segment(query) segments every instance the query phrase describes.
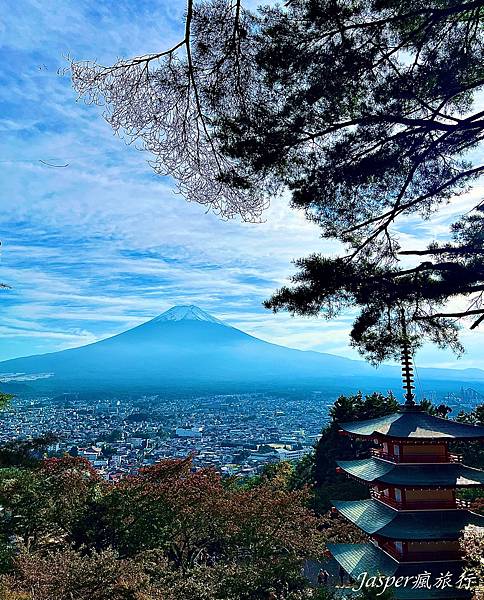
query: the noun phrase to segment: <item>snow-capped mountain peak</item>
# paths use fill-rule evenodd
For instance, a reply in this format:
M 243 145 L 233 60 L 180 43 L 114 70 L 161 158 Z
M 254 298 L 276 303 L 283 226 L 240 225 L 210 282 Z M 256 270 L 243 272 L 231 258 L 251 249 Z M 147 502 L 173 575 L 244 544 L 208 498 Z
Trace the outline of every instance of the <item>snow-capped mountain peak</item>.
M 152 322 L 175 321 L 202 321 L 216 323 L 222 325 L 226 325 L 224 322 L 214 317 L 200 308 L 194 305 L 181 305 L 179 306 L 175 306 L 153 319 Z

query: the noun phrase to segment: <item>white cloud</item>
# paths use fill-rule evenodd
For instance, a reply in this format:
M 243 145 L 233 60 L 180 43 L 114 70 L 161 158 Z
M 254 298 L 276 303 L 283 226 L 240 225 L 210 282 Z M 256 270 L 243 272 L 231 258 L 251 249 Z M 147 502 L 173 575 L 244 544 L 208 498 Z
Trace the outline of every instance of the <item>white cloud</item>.
M 315 349 L 357 357 L 347 344 L 351 313 L 334 320 L 292 318 L 285 314 L 271 315 L 260 304 L 295 271 L 291 260 L 315 251 L 336 252 L 337 246 L 321 240 L 317 227 L 305 221 L 303 214 L 289 209 L 285 198 L 274 201 L 261 224 L 219 221 L 217 217 L 173 194 L 172 181 L 154 175 L 147 164 L 149 156 L 124 144 L 101 118 L 101 109 L 77 102 L 68 78 L 56 75 L 56 69 L 65 65 L 65 54 L 109 64 L 119 56 L 131 56 L 168 46 L 179 38 L 184 2 L 68 0 L 48 4 L 40 0 L 8 1 L 2 15 L 3 84 L 0 99 L 8 107 L 0 122 L 4 144 L 0 156 L 3 175 L 0 185 L 1 280 L 10 283 L 13 289 L 2 294 L 2 358 L 81 345 L 132 327 L 178 303 L 195 303 L 252 334 L 269 341 L 303 349 Z M 424 236 L 445 233 L 456 209 L 473 202 L 483 189 L 477 190 L 445 208 L 441 216 L 424 223 L 409 218 L 405 236 L 420 245 Z M 442 355 L 429 349 L 423 356 L 428 363 L 441 360 Z M 53 168 L 40 163 L 40 159 L 57 164 L 70 164 L 65 168 Z

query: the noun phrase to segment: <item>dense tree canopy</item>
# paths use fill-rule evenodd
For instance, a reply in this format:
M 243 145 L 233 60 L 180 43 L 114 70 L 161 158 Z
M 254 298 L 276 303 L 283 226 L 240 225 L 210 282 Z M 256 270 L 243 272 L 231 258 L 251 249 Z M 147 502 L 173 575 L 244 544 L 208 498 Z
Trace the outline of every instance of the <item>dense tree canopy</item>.
M 463 442 L 454 444 L 454 450 L 463 456 L 463 462 L 467 465 L 479 468 L 484 468 L 484 446 L 478 441 Z M 475 425 L 484 426 L 484 404 L 481 404 L 471 411 L 468 412 L 462 411 L 455 417 L 457 421 L 468 423 Z M 471 494 L 469 493 L 466 495 L 471 497 L 480 496 L 482 501 L 482 494 L 479 489 L 477 493 Z M 483 507 L 484 502 L 481 502 L 481 510 Z
M 33 466 L 37 465 L 47 452 L 48 447 L 56 442 L 58 439 L 53 433 L 48 433 L 31 439 L 24 440 L 14 439 L 0 445 L 0 467 L 17 466 Z
M 10 401 L 13 397 L 11 394 L 7 394 L 0 392 L 0 410 L 6 406 Z
M 467 564 L 466 573 L 468 577 L 473 579 L 474 582 L 479 582 L 478 586 L 474 593 L 473 600 L 483 600 L 484 596 L 484 591 L 482 587 L 482 582 L 484 579 L 484 563 L 483 559 L 484 553 L 484 528 L 472 525 L 469 525 L 464 529 L 462 538 L 460 541 L 461 547 Z
M 287 490 L 283 473 L 286 467 L 251 486 L 224 479 L 212 469 L 192 470 L 191 459 L 167 460 L 116 483 L 102 481 L 86 460 L 74 456 L 57 459 L 46 459 L 32 467 L 0 469 L 0 570 L 7 574 L 0 580 L 12 594 L 6 598 L 15 598 L 48 599 L 64 598 L 164 600 L 171 599 L 264 599 L 269 589 L 303 592 L 309 583 L 300 573 L 306 558 L 318 559 L 323 556 L 327 525 L 308 506 L 308 490 Z
M 344 476 L 336 474 L 336 460 L 353 459 L 369 451 L 370 443 L 353 441 L 347 437 L 339 435 L 339 423 L 376 418 L 394 412 L 398 409 L 398 402 L 391 394 L 387 396 L 377 393 L 364 396 L 360 393 L 350 396 L 340 396 L 330 410 L 330 422 L 322 431 L 322 435 L 315 449 L 314 458 L 313 477 L 316 484 L 316 505 L 319 511 L 328 510 L 335 499 L 357 499 L 368 496 L 368 488 Z
M 323 236 L 341 243 L 341 256 L 314 255 L 298 260 L 292 287 L 284 287 L 267 302 L 269 308 L 305 315 L 322 313 L 330 319 L 349 306 L 360 310 L 351 333 L 352 343 L 376 362 L 394 355 L 402 338 L 400 319 L 404 308 L 414 346 L 426 338 L 459 351 L 456 319 L 473 317 L 473 328 L 484 318 L 483 208 L 478 197 L 473 205 L 465 204 L 447 239 L 429 240 L 428 247 L 415 247 L 411 228 L 428 217 L 469 190 L 484 169 L 475 159 L 484 134 L 484 110 L 478 104 L 484 82 L 483 6 L 480 1 L 432 0 L 424 4 L 408 0 L 382 2 L 378 0 L 290 0 L 283 6 L 265 6 L 252 15 L 239 1 L 217 0 L 196 4 L 188 0 L 185 35 L 173 48 L 106 67 L 87 62 L 72 62 L 74 87 L 89 100 L 105 104 L 107 121 L 154 154 L 154 170 L 172 175 L 187 198 L 209 206 L 226 218 L 239 215 L 248 220 L 258 219 L 272 194 L 288 189 L 292 205 L 321 227 Z

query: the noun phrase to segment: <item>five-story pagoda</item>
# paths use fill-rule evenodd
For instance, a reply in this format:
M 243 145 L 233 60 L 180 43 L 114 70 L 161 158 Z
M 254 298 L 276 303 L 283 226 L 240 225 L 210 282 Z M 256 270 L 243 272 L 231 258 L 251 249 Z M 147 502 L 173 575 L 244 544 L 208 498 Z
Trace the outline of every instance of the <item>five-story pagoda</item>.
M 356 439 L 373 440 L 378 447 L 372 450 L 370 458 L 338 462 L 338 470 L 370 487 L 371 498 L 367 500 L 334 502 L 336 510 L 370 536 L 371 544 L 332 544 L 327 547 L 338 563 L 357 583 L 363 579 L 382 575 L 388 577 L 397 585 L 391 588 L 396 598 L 455 598 L 469 596 L 464 584 L 456 587 L 462 574 L 463 562 L 458 540 L 464 527 L 469 524 L 484 526 L 484 517 L 470 511 L 456 497 L 456 488 L 484 488 L 484 471 L 463 465 L 458 457 L 449 451 L 449 442 L 484 439 L 484 428 L 436 417 L 425 412 L 414 402 L 412 368 L 408 345 L 404 345 L 403 356 L 405 402 L 396 413 L 371 420 L 340 424 L 341 433 Z

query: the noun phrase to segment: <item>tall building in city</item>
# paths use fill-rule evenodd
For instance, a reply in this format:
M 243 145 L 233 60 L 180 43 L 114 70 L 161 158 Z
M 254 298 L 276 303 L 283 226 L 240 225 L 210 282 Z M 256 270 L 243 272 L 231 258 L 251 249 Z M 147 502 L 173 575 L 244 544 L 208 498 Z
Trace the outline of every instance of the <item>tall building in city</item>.
M 464 564 L 458 540 L 464 527 L 469 524 L 484 526 L 484 517 L 472 512 L 455 497 L 457 488 L 484 488 L 484 471 L 463 465 L 459 456 L 451 454 L 449 443 L 484 439 L 484 428 L 432 416 L 416 405 L 413 397 L 412 370 L 408 351 L 404 351 L 404 386 L 407 399 L 397 412 L 376 419 L 340 424 L 341 433 L 354 439 L 373 441 L 376 446 L 369 457 L 357 460 L 338 462 L 338 470 L 370 487 L 371 499 L 333 502 L 336 510 L 370 537 L 370 542 L 365 544 L 329 544 L 328 549 L 343 569 L 355 580 L 382 575 L 395 578 L 399 585 L 391 588 L 396 598 L 440 598 L 445 599 L 469 597 L 470 593 L 465 588 L 468 583 L 461 578 Z

